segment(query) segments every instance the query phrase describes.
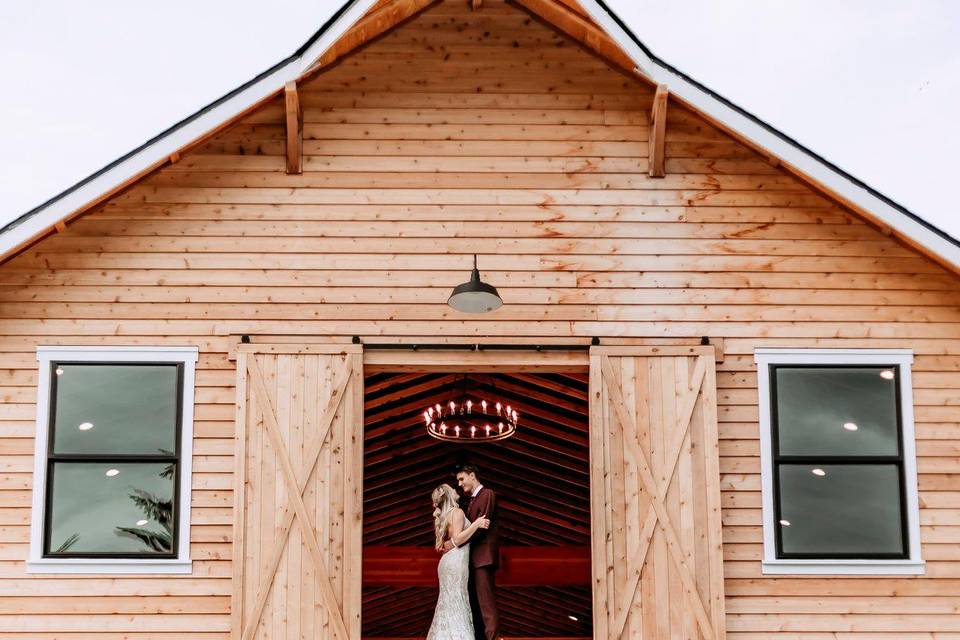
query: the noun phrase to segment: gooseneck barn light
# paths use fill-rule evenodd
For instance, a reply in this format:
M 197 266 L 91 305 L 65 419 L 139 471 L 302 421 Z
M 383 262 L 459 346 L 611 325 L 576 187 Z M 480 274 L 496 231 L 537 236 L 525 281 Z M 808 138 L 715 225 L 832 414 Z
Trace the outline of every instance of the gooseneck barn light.
M 482 281 L 477 266 L 477 256 L 474 254 L 474 267 L 469 281 L 456 286 L 447 302 L 448 306 L 456 310 L 468 313 L 484 313 L 492 311 L 501 307 L 503 303 L 495 287 Z

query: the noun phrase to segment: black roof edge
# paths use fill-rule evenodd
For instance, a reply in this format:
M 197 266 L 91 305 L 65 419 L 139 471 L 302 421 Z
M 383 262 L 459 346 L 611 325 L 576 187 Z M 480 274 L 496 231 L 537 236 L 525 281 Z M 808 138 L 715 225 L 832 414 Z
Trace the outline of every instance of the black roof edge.
M 960 241 L 859 179 L 807 147 L 795 139 L 766 122 L 662 59 L 643 43 L 613 10 L 609 8 L 604 0 L 594 0 L 608 15 L 648 57 L 662 67 L 677 75 L 707 94 L 760 126 L 770 133 L 807 154 L 856 185 L 939 236 L 960 248 Z
M 52 204 L 76 191 L 150 146 L 197 119 L 301 56 L 351 7 L 355 4 L 356 0 L 348 0 L 302 45 L 293 53 L 250 79 L 160 132 L 143 143 L 35 207 L 7 223 L 0 230 L 1 234 L 21 224 Z

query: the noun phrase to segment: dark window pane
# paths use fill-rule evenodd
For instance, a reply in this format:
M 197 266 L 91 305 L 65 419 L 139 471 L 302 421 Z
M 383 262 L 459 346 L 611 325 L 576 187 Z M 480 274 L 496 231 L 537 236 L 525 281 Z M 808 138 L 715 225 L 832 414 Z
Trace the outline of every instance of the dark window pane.
M 776 396 L 776 414 L 779 454 L 784 456 L 817 455 L 844 456 L 899 455 L 896 399 L 897 369 L 889 367 L 836 368 L 820 367 L 776 367 L 775 372 Z
M 176 433 L 178 368 L 173 365 L 58 364 L 53 366 L 56 388 L 54 422 L 54 454 L 104 453 L 119 454 L 174 455 Z
M 149 554 L 169 555 L 172 550 L 173 505 L 175 470 L 173 463 L 59 462 L 54 462 L 51 472 L 52 499 L 48 553 L 55 555 L 59 552 L 72 554 L 95 553 Z
M 861 464 L 851 465 L 833 464 L 780 464 L 779 468 L 780 528 L 783 554 L 844 554 L 866 556 L 873 554 L 904 554 L 901 524 L 901 493 L 899 467 L 894 464 Z

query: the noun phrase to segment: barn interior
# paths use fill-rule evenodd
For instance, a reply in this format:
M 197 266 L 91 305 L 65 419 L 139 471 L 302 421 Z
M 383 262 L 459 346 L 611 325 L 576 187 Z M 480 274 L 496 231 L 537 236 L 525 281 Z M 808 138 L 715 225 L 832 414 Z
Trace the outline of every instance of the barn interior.
M 437 593 L 431 491 L 443 481 L 456 487 L 455 470 L 467 461 L 479 467 L 482 483 L 496 491 L 500 513 L 501 565 L 497 575 L 497 598 L 503 638 L 585 638 L 591 636 L 590 523 L 587 372 L 461 373 L 386 372 L 369 374 L 365 381 L 364 555 L 362 633 L 364 638 L 425 638 L 432 619 Z M 438 440 L 426 433 L 423 409 L 462 396 L 466 388 L 469 394 L 489 394 L 515 406 L 520 414 L 515 435 L 499 442 L 463 443 Z

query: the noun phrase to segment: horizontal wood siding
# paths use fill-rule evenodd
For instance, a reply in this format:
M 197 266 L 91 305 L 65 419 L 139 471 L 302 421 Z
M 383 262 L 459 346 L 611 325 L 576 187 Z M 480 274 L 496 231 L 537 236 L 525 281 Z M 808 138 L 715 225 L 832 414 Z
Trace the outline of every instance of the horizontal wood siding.
M 686 110 L 670 104 L 666 134 L 666 178 L 648 177 L 648 114 L 653 90 L 617 71 L 515 8 L 489 0 L 474 14 L 461 2 L 443 2 L 299 87 L 304 114 L 303 175 L 286 175 L 283 103 L 279 100 L 0 268 L 0 638 L 214 640 L 229 635 L 235 369 L 227 355 L 238 333 L 293 334 L 348 340 L 350 336 L 487 337 L 500 339 L 690 337 L 724 338 L 725 356 L 717 374 L 728 637 L 732 640 L 960 639 L 960 296 L 956 277 L 865 224 Z M 37 344 L 196 344 L 202 349 L 197 374 L 192 523 L 194 575 L 181 577 L 59 577 L 27 575 Z M 916 350 L 914 374 L 923 547 L 928 575 L 920 578 L 763 577 L 760 572 L 761 537 L 756 375 L 751 351 L 757 346 L 906 347 Z M 505 307 L 480 318 L 462 315 L 444 306 L 451 287 L 467 278 L 475 252 L 485 278 L 500 288 Z

